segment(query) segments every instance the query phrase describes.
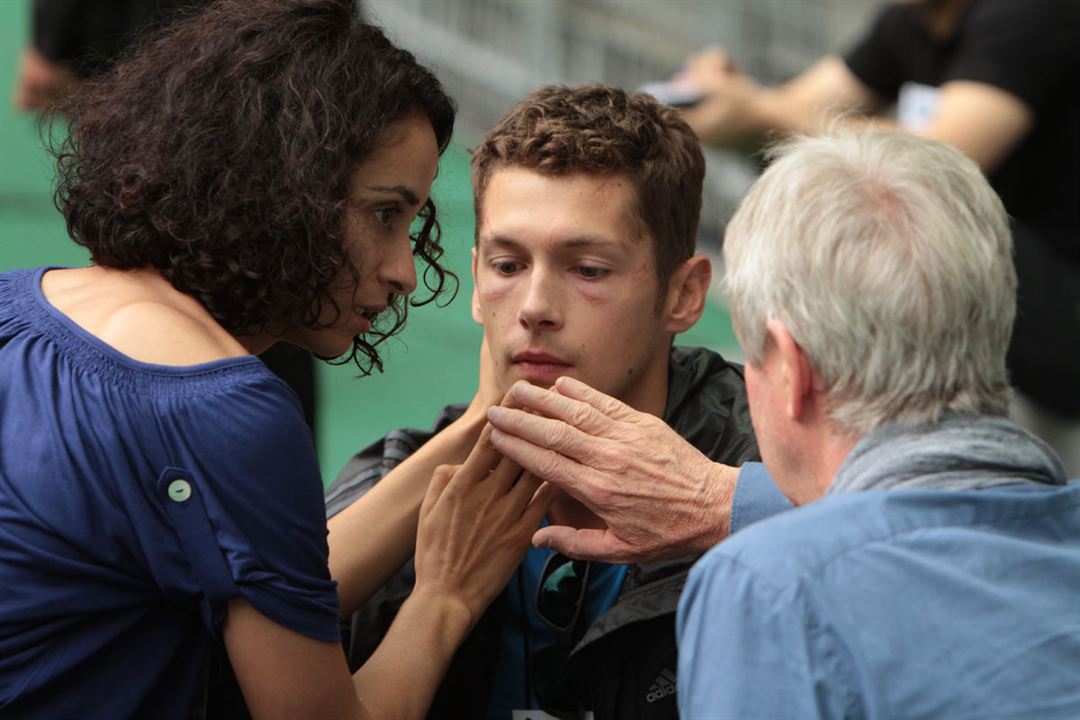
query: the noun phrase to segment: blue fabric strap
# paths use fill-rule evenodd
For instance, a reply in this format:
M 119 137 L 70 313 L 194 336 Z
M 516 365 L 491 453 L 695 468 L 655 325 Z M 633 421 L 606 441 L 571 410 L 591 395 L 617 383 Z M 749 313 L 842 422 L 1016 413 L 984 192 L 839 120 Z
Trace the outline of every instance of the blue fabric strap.
M 227 602 L 239 594 L 208 518 L 195 477 L 191 472 L 180 468 L 168 467 L 161 473 L 156 484 L 159 499 L 166 511 L 176 532 L 186 560 L 194 576 L 195 584 L 204 591 L 200 602 L 203 620 L 210 631 L 216 633 L 224 620 L 224 609 Z

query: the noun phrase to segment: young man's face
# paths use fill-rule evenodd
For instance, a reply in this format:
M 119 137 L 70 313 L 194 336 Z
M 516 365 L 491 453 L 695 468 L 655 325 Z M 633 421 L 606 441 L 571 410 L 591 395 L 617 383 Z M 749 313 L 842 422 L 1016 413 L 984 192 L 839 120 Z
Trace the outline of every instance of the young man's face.
M 499 383 L 504 390 L 519 378 L 546 387 L 561 375 L 573 376 L 632 405 L 645 394 L 647 385 L 666 380 L 668 347 L 671 334 L 664 321 L 664 309 L 655 268 L 652 240 L 635 213 L 637 191 L 626 178 L 583 175 L 545 176 L 524 168 L 500 168 L 490 176 L 483 201 L 474 260 L 474 318 L 483 326 Z

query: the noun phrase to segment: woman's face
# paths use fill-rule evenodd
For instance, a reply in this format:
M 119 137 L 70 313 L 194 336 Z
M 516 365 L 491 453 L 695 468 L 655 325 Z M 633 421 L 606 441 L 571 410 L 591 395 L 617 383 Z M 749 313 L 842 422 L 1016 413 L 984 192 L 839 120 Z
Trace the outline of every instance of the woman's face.
M 293 328 L 282 339 L 325 357 L 335 357 L 349 351 L 354 337 L 369 331 L 377 314 L 385 310 L 396 295 L 408 295 L 416 288 L 417 279 L 409 232 L 412 222 L 427 200 L 438 165 L 438 146 L 431 122 L 422 114 L 414 114 L 385 127 L 372 155 L 357 167 L 351 178 L 349 205 L 345 215 L 345 246 L 350 259 L 359 272 L 359 282 L 354 284 L 352 274 L 342 272 L 331 292 L 341 312 L 337 315 L 330 306 L 324 306 L 320 322 L 330 326 L 318 329 Z

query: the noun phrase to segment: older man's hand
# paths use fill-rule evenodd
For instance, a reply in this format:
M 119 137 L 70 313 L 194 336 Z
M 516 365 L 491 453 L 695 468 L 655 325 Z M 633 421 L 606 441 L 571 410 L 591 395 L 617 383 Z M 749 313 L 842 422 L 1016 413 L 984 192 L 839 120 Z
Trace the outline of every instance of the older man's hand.
M 551 547 L 571 557 L 625 563 L 666 559 L 704 551 L 726 536 L 737 470 L 711 461 L 655 416 L 640 413 L 572 378 L 561 378 L 550 391 L 519 381 L 506 399 L 525 408 L 492 407 L 488 417 L 495 429 L 490 440 L 498 451 L 535 475 L 570 493 L 604 521 L 608 528 L 577 528 L 555 525 L 540 529 L 533 537 L 534 546 Z

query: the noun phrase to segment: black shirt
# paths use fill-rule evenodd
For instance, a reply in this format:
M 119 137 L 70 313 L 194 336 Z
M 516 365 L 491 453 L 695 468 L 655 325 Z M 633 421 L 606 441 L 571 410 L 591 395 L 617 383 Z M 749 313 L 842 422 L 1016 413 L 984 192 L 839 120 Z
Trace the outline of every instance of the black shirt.
M 177 14 L 205 5 L 209 0 L 34 0 L 32 20 L 33 42 L 38 51 L 50 61 L 67 65 L 80 77 L 91 77 L 107 69 L 128 46 L 143 32 L 154 28 Z
M 903 84 L 910 82 L 936 87 L 953 80 L 980 82 L 1002 89 L 1026 103 L 1036 116 L 1033 128 L 989 178 L 1010 212 L 1062 255 L 1080 263 L 1080 0 L 971 0 L 951 37 L 941 41 L 931 36 L 916 7 L 891 3 L 881 12 L 870 33 L 847 54 L 844 61 L 857 78 L 885 100 L 896 100 Z

